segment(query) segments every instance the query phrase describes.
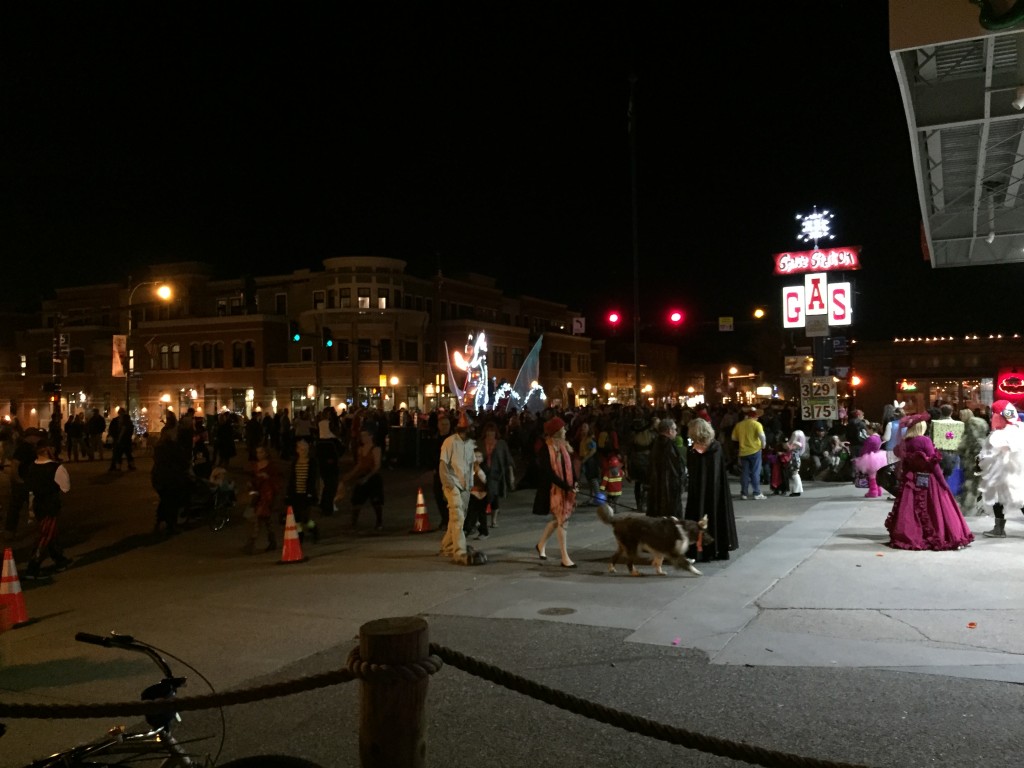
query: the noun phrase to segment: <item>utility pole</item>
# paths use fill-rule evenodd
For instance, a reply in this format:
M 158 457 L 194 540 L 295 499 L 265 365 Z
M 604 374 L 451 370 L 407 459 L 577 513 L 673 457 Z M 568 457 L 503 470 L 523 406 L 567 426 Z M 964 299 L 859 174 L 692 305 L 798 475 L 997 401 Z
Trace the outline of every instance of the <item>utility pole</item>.
M 640 346 L 640 305 L 639 272 L 638 215 L 637 186 L 636 128 L 634 96 L 637 77 L 632 72 L 629 78 L 630 90 L 628 113 L 628 124 L 630 167 L 631 197 L 632 229 L 633 285 L 634 310 L 633 314 L 634 356 L 634 404 L 639 404 L 640 372 L 639 350 Z

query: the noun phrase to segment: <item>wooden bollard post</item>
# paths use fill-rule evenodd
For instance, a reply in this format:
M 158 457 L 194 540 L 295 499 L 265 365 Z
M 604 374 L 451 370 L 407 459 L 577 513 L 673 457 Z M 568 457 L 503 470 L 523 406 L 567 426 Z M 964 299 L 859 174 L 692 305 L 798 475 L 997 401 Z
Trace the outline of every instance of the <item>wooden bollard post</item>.
M 426 764 L 426 704 L 429 674 L 417 680 L 371 676 L 361 679 L 359 752 L 362 768 L 423 768 Z M 360 655 L 363 662 L 378 665 L 404 665 L 423 660 L 429 655 L 429 637 L 427 621 L 417 617 L 397 617 L 371 621 L 360 627 Z

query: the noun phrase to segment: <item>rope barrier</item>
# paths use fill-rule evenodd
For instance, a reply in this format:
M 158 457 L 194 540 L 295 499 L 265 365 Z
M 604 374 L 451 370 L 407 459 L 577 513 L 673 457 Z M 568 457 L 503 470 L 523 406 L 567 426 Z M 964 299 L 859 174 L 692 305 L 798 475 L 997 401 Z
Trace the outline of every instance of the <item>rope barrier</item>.
M 869 768 L 863 765 L 815 759 L 699 734 L 601 705 L 532 681 L 443 646 L 431 643 L 428 658 L 402 665 L 376 664 L 362 661 L 357 647 L 352 650 L 343 669 L 247 689 L 180 698 L 81 705 L 0 704 L 0 719 L 80 719 L 150 715 L 171 711 L 194 711 L 248 703 L 302 693 L 356 680 L 398 680 L 416 682 L 436 673 L 446 664 L 462 671 L 558 708 L 628 731 L 693 750 L 769 768 Z

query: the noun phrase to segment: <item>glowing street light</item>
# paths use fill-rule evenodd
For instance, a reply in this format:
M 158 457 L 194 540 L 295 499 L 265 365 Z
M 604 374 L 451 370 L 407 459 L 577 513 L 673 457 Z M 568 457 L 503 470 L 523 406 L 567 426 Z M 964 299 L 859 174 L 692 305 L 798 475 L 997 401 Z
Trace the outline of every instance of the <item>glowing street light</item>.
M 139 288 L 150 286 L 158 286 L 154 292 L 155 296 L 165 302 L 170 300 L 173 294 L 171 287 L 161 281 L 147 281 L 139 283 L 131 288 L 131 278 L 129 277 L 130 290 L 128 295 L 127 306 L 128 315 L 126 340 L 126 393 L 125 404 L 126 412 L 130 412 L 131 377 L 134 370 L 134 356 L 131 343 L 132 325 L 132 310 L 134 295 Z

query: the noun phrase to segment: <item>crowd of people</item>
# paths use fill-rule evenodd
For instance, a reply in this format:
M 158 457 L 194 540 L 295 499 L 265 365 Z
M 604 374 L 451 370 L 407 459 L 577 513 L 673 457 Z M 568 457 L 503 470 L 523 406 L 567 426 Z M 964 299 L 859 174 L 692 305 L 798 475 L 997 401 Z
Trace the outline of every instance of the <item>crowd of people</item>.
M 433 467 L 441 555 L 460 565 L 486 562 L 486 557 L 466 540 L 486 541 L 497 527 L 502 501 L 515 490 L 532 490 L 534 514 L 547 518 L 534 551 L 545 561 L 549 539 L 557 539 L 561 567 L 576 568 L 568 546 L 568 525 L 577 506 L 620 505 L 624 483 L 633 485 L 634 513 L 707 522 L 711 547 L 690 553 L 692 559 L 725 559 L 739 546 L 733 501 L 762 501 L 772 496 L 800 497 L 805 479 L 851 481 L 866 488 L 869 499 L 883 496 L 880 477 L 887 472 L 893 506 L 884 524 L 894 548 L 940 550 L 966 547 L 974 539 L 964 517 L 991 506 L 996 524 L 985 536 L 1005 537 L 1005 508 L 1024 508 L 1024 429 L 1012 404 L 999 400 L 990 414 L 963 410 L 955 416 L 949 403 L 909 416 L 898 401 L 886 407 L 879 422 L 871 422 L 857 409 L 830 425 L 797 421 L 793 406 L 771 404 L 657 408 L 614 404 L 530 413 L 437 409 L 422 419 L 427 464 Z M 245 552 L 274 550 L 285 509 L 291 509 L 300 541 L 319 541 L 318 519 L 347 511 L 353 531 L 359 526 L 362 507 L 371 506 L 375 531 L 384 529 L 385 445 L 390 419 L 378 409 L 342 413 L 328 406 L 319 412 L 255 414 L 239 429 L 228 412 L 204 420 L 190 409 L 179 417 L 169 410 L 161 415 L 159 437 L 153 442 L 151 484 L 158 497 L 153 532 L 167 536 L 177 533 L 198 487 L 222 486 L 239 450 L 244 450 L 248 489 L 245 516 L 250 522 Z M 0 432 L 3 460 L 14 467 L 3 535 L 13 539 L 31 491 L 37 501 L 35 514 L 47 519 L 29 565 L 29 575 L 39 574 L 39 562 L 50 556 L 58 570 L 70 562 L 59 548 L 56 521 L 61 495 L 71 489 L 65 462 L 102 461 L 109 450 L 111 472 L 133 469 L 137 429 L 128 413 L 120 408 L 108 422 L 97 410 L 51 421 L 47 429 L 22 430 L 16 419 L 5 421 Z M 739 477 L 739 496 L 730 493 L 730 477 Z

